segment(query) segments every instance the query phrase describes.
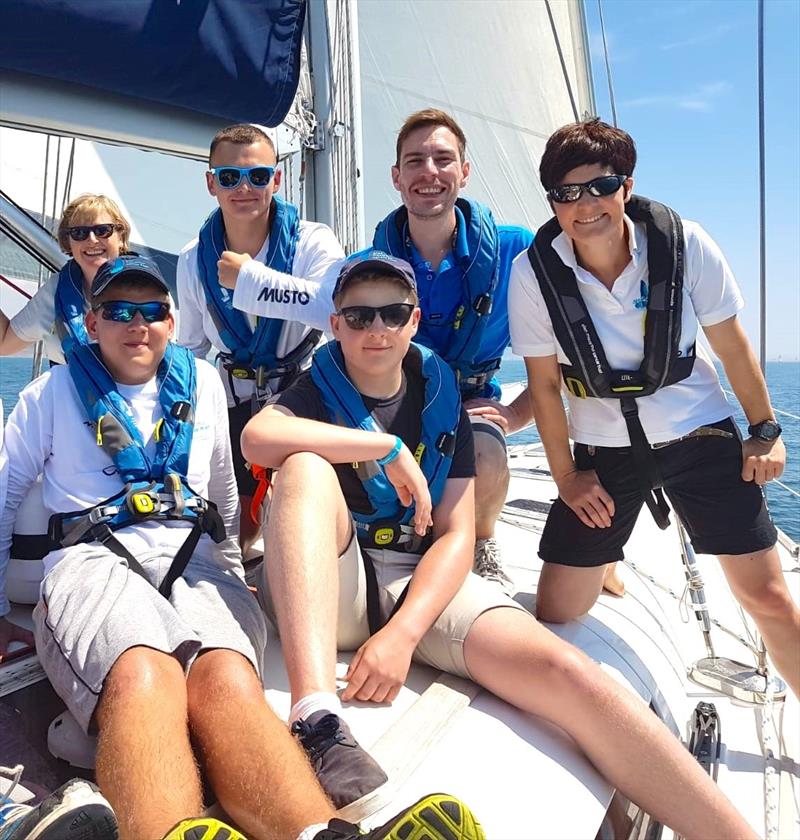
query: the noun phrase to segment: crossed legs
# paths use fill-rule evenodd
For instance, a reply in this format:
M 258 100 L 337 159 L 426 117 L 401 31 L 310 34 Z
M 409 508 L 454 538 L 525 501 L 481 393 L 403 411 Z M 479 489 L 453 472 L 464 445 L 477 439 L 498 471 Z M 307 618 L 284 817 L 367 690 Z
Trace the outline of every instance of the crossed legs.
M 619 685 L 583 653 L 555 636 L 522 611 L 499 608 L 484 613 L 473 623 L 465 642 L 465 660 L 472 677 L 482 686 L 522 710 L 540 716 L 564 729 L 577 743 L 607 780 L 655 817 L 687 838 L 729 837 L 745 838 L 757 836 L 691 755 L 646 706 Z M 640 744 L 647 744 L 647 750 L 639 749 Z
M 189 735 L 195 740 L 200 758 L 221 805 L 251 838 L 295 838 L 306 825 L 327 822 L 334 814 L 297 744 L 266 703 L 258 677 L 242 655 L 228 650 L 212 650 L 197 658 L 187 680 L 176 658 L 150 648 L 136 647 L 127 650 L 116 662 L 106 680 L 97 712 L 98 728 L 97 779 L 119 818 L 121 840 L 160 838 L 179 820 L 201 814 L 203 806 L 200 776 Z

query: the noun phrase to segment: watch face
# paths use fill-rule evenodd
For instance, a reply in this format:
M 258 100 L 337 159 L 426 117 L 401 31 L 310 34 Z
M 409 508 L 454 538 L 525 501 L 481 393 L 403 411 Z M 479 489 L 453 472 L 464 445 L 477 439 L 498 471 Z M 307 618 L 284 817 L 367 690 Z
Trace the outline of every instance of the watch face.
M 770 442 L 776 440 L 780 435 L 782 430 L 780 425 L 774 421 L 764 421 L 751 427 L 751 434 L 756 437 L 764 441 Z

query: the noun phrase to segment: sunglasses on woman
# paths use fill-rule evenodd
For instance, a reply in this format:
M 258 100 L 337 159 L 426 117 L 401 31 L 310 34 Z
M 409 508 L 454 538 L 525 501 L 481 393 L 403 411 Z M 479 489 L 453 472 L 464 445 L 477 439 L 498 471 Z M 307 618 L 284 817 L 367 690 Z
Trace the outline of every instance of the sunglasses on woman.
M 88 239 L 91 232 L 99 239 L 108 239 L 116 231 L 122 231 L 122 226 L 118 224 L 108 223 L 85 226 L 73 226 L 66 229 L 68 236 L 75 241 L 84 241 Z
M 146 323 L 152 323 L 166 320 L 170 312 L 170 307 L 168 303 L 157 301 L 138 303 L 126 301 L 108 301 L 93 307 L 93 311 L 101 310 L 103 320 L 127 323 L 132 322 L 138 311 Z
M 275 172 L 275 167 L 267 166 L 240 167 L 230 166 L 214 167 L 208 171 L 214 175 L 218 185 L 225 189 L 236 189 L 241 183 L 244 177 L 252 187 L 258 189 L 265 188 L 271 181 Z
M 584 183 L 568 184 L 560 185 L 548 190 L 548 195 L 553 202 L 560 203 L 571 203 L 579 200 L 584 191 L 595 197 L 602 197 L 611 195 L 619 190 L 629 176 L 612 174 L 601 176 Z
M 373 324 L 375 317 L 379 314 L 384 325 L 388 329 L 398 329 L 406 325 L 410 319 L 415 306 L 411 303 L 395 303 L 377 307 L 361 305 L 342 307 L 336 314 L 342 316 L 350 329 L 357 330 L 366 330 Z

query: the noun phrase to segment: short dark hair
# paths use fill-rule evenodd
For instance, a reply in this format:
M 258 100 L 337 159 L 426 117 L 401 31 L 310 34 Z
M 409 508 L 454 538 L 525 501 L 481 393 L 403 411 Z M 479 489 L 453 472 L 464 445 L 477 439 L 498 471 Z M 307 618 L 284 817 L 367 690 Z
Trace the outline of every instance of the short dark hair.
M 457 138 L 460 157 L 462 162 L 465 160 L 466 138 L 462 129 L 452 116 L 440 109 L 428 108 L 413 113 L 406 118 L 398 134 L 396 145 L 396 165 L 400 166 L 401 147 L 410 134 L 417 129 L 425 127 L 444 127 L 450 130 Z
M 275 155 L 276 153 L 275 147 L 271 138 L 260 128 L 252 124 L 237 124 L 223 128 L 217 132 L 211 141 L 209 153 L 209 166 L 217 145 L 223 142 L 227 142 L 239 145 L 249 145 L 254 143 L 265 142 Z
M 615 174 L 632 176 L 636 162 L 636 150 L 634 141 L 629 134 L 602 121 L 598 117 L 563 126 L 554 132 L 548 140 L 540 164 L 540 180 L 546 191 L 558 185 L 569 171 L 582 165 L 597 164 L 610 167 Z
M 379 271 L 366 270 L 357 274 L 347 281 L 345 285 L 339 290 L 333 300 L 334 306 L 338 309 L 345 294 L 350 290 L 359 285 L 381 281 L 389 283 L 395 286 L 400 290 L 416 305 L 418 305 L 418 296 L 399 276 L 389 273 L 383 273 Z

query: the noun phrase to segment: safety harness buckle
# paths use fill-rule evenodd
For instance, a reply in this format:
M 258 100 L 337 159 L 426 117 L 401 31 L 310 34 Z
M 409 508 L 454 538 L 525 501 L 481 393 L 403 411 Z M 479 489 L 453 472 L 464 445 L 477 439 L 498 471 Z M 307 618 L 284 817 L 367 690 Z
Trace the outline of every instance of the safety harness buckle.
M 125 497 L 125 504 L 129 512 L 137 517 L 147 517 L 161 512 L 161 500 L 157 494 L 148 490 L 141 490 L 135 491 L 131 490 Z
M 473 309 L 479 316 L 484 317 L 491 313 L 493 306 L 493 299 L 491 295 L 487 294 L 482 294 L 475 298 L 473 302 Z

